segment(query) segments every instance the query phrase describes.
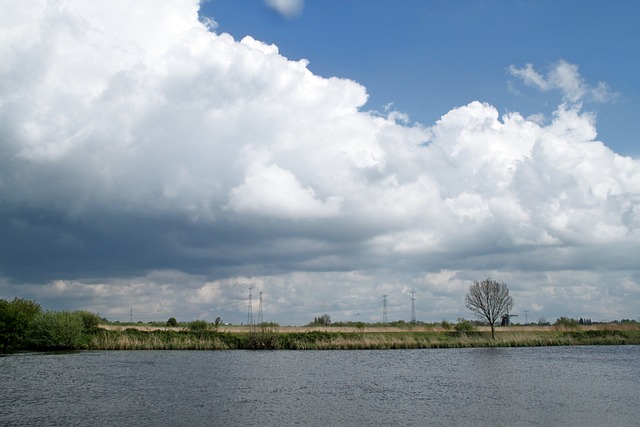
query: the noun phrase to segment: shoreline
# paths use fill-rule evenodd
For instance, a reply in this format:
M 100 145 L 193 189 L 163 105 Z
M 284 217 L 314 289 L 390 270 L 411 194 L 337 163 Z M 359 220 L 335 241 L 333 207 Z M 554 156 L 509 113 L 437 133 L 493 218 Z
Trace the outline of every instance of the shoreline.
M 598 345 L 640 345 L 640 327 L 596 328 L 589 324 L 587 328 L 544 327 L 547 329 L 523 330 L 512 326 L 496 329 L 496 338 L 492 340 L 490 332 L 481 329 L 472 331 L 427 330 L 423 328 L 411 330 L 388 330 L 381 328 L 371 328 L 357 331 L 352 328 L 342 328 L 338 330 L 330 328 L 301 328 L 305 330 L 285 328 L 256 330 L 252 332 L 248 330 L 226 328 L 219 331 L 189 331 L 182 328 L 158 328 L 153 330 L 123 326 L 96 329 L 88 338 L 85 349 L 98 350 L 232 350 L 236 349 L 253 350 L 326 350 L 385 349 L 462 348 Z

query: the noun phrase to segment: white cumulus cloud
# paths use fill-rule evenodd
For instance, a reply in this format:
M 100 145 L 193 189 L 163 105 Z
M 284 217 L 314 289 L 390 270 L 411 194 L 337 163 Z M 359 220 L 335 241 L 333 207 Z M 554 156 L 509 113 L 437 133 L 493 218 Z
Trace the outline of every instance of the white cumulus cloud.
M 325 203 L 317 199 L 315 193 L 311 187 L 304 188 L 292 173 L 275 165 L 270 165 L 256 174 L 247 177 L 244 183 L 235 188 L 231 189 L 229 205 L 234 211 L 241 213 L 252 213 L 260 215 L 270 215 L 287 218 L 308 218 L 334 216 L 338 215 L 340 210 L 340 202 L 338 198 L 332 197 Z
M 373 319 L 378 302 L 371 294 L 397 294 L 398 317 L 407 288 L 426 296 L 423 316 L 433 320 L 463 316 L 463 284 L 486 275 L 512 283 L 515 294 L 547 317 L 564 305 L 578 309 L 575 295 L 584 292 L 583 306 L 605 317 L 614 303 L 630 313 L 638 297 L 637 253 L 640 249 L 640 161 L 618 155 L 597 138 L 595 115 L 581 109 L 580 99 L 611 96 L 605 85 L 585 83 L 576 66 L 560 60 L 546 75 L 527 65 L 510 73 L 543 90 L 560 89 L 565 98 L 549 123 L 512 113 L 500 115 L 497 107 L 477 101 L 452 109 L 431 125 L 409 125 L 401 112 L 390 112 L 386 118 L 360 109 L 367 101 L 366 89 L 355 81 L 313 75 L 306 60 L 290 61 L 274 46 L 247 36 L 239 42 L 229 35 L 212 32 L 214 25 L 198 18 L 198 0 L 154 0 L 95 2 L 76 0 L 59 3 L 33 0 L 12 3 L 0 16 L 0 222 L 2 226 L 0 296 L 32 295 L 64 308 L 74 305 L 122 317 L 134 303 L 151 317 L 175 313 L 216 317 L 211 305 L 239 321 L 248 285 L 259 286 L 274 303 L 269 309 L 274 321 L 279 315 L 298 323 L 333 309 L 339 317 L 361 312 Z

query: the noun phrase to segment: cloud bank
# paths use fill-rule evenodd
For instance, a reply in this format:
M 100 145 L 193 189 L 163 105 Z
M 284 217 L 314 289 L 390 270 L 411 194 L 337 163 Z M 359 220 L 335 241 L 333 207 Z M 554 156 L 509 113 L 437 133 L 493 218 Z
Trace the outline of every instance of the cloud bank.
M 408 319 L 408 290 L 417 289 L 419 318 L 430 321 L 468 316 L 462 303 L 469 281 L 490 276 L 509 283 L 520 310 L 531 310 L 531 319 L 564 315 L 603 319 L 634 316 L 640 294 L 637 258 L 640 248 L 640 161 L 616 154 L 597 139 L 595 116 L 581 109 L 580 99 L 611 96 L 603 83 L 594 88 L 582 80 L 575 65 L 560 61 L 544 76 L 531 65 L 509 67 L 511 74 L 542 90 L 561 89 L 565 99 L 545 125 L 512 113 L 500 115 L 496 107 L 478 101 L 452 109 L 433 125 L 409 125 L 401 112 L 363 112 L 368 92 L 355 81 L 313 75 L 305 60 L 291 61 L 279 54 L 277 47 L 246 37 L 240 41 L 213 31 L 215 21 L 198 17 L 198 0 L 136 1 L 107 3 L 26 1 L 10 6 L 0 19 L 0 221 L 3 238 L 0 248 L 0 297 L 26 296 L 53 308 L 86 308 L 123 321 L 133 309 L 142 320 L 168 317 L 245 320 L 248 286 L 265 292 L 265 318 L 285 324 L 301 324 L 326 311 L 336 320 L 381 320 L 381 295 L 389 295 L 389 318 Z

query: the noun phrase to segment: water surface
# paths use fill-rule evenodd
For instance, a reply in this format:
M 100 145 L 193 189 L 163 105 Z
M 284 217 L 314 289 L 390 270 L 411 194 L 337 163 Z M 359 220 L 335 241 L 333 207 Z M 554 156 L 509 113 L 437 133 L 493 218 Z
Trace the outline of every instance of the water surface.
M 640 346 L 589 346 L 521 348 L 325 351 L 101 351 L 53 354 L 26 353 L 0 357 L 0 425 L 15 426 L 183 426 L 362 426 L 366 425 L 439 426 L 469 426 L 638 425 L 640 418 Z

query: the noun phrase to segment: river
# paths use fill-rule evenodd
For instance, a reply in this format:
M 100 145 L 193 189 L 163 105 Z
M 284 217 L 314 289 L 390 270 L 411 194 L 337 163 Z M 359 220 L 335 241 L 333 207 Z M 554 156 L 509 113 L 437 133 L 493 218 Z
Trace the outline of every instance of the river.
M 69 353 L 20 353 L 0 357 L 0 426 L 421 426 L 637 426 L 640 422 L 640 346 L 585 346 L 580 347 L 327 351 L 92 351 Z

